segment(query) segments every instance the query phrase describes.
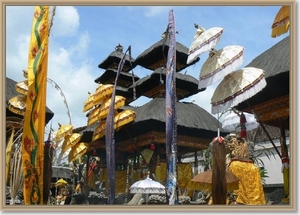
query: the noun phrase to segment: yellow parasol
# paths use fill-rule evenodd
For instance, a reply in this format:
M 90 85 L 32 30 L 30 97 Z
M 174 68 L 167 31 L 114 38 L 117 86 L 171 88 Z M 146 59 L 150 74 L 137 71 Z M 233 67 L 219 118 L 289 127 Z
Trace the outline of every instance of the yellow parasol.
M 68 157 L 69 162 L 71 162 L 82 156 L 87 152 L 88 144 L 84 142 L 83 142 L 79 143 L 79 144 L 72 147 Z
M 26 80 L 22 81 L 21 81 L 16 84 L 16 91 L 21 94 L 26 95 L 27 95 L 28 89 L 28 81 Z
M 85 112 L 93 108 L 94 106 L 94 94 L 93 94 L 89 92 L 88 93 L 88 97 L 84 104 L 83 111 L 84 112 Z
M 68 184 L 66 180 L 65 182 L 65 180 L 61 178 L 61 179 L 58 180 L 55 184 L 55 186 L 59 187 L 62 186 L 66 186 Z
M 8 102 L 8 109 L 12 112 L 16 114 L 24 116 L 26 111 L 26 96 L 24 95 L 18 95 L 16 96 L 11 98 Z
M 285 33 L 289 30 L 290 24 L 290 6 L 282 6 L 278 12 L 272 24 L 272 30 L 271 37 L 274 38 L 275 38 Z
M 101 105 L 101 106 L 96 108 L 92 110 L 88 117 L 88 120 L 87 125 L 90 125 L 98 121 L 98 120 L 105 119 L 108 113 L 111 101 L 111 98 L 106 98 Z M 118 94 L 115 98 L 115 104 L 114 109 L 116 110 L 121 107 L 125 105 L 125 102 L 126 98 L 121 96 L 118 96 Z
M 94 141 L 104 136 L 105 135 L 106 121 L 104 120 L 102 121 L 101 121 L 100 125 L 94 130 L 92 138 L 92 141 Z
M 93 111 L 92 109 L 88 116 L 87 125 L 89 125 L 93 124 L 99 120 L 100 107 L 96 107 L 98 108 L 94 108 Z
M 59 123 L 58 122 L 59 128 L 56 134 L 56 142 L 57 142 L 66 136 L 66 135 L 71 134 L 72 134 L 72 132 L 73 126 L 69 124 L 63 125 L 62 125 Z
M 111 102 L 112 99 L 110 98 L 108 98 L 104 100 L 100 107 L 100 111 L 99 116 L 100 119 L 106 118 L 107 115 L 109 111 L 109 109 Z M 122 96 L 117 95 L 115 98 L 115 101 L 114 110 L 116 110 L 121 107 L 125 105 L 125 102 L 126 98 Z
M 62 150 L 60 151 L 64 152 L 68 149 L 77 144 L 80 140 L 82 135 L 78 133 L 71 133 L 73 134 L 67 135 L 66 134 L 65 139 L 62 145 Z
M 106 85 L 100 84 L 99 85 L 96 90 L 94 94 L 94 105 L 96 105 L 100 103 L 106 98 L 107 98 L 112 95 L 114 87 L 114 85 L 110 84 L 104 84 Z
M 123 111 L 117 114 L 116 115 L 114 118 L 114 129 L 118 129 L 124 125 L 129 123 L 131 122 L 135 119 L 136 115 L 136 113 L 132 110 L 123 110 Z M 94 130 L 92 142 L 104 136 L 105 134 L 106 125 L 106 121 L 104 120 L 103 120 L 98 127 Z

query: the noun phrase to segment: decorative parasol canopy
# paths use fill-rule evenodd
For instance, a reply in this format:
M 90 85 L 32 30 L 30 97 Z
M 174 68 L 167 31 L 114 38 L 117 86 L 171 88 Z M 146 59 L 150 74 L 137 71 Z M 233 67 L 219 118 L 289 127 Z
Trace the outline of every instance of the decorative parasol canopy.
M 224 78 L 220 83 L 215 90 L 213 95 L 211 99 L 212 109 L 212 114 L 220 113 L 230 108 L 235 106 L 245 100 L 253 96 L 260 91 L 266 86 L 266 82 L 264 76 L 264 70 L 253 67 L 245 67 L 227 75 Z
M 110 84 L 99 84 L 99 85 L 96 89 L 95 93 L 94 94 L 94 105 L 98 105 L 99 104 L 105 99 L 112 95 L 114 87 L 114 85 Z
M 148 201 L 148 194 L 165 194 L 165 186 L 164 186 L 160 183 L 149 178 L 149 171 L 146 179 L 140 180 L 132 184 L 129 189 L 130 189 L 130 193 L 134 193 L 147 194 L 146 204 Z
M 232 46 L 227 46 L 219 50 L 212 49 L 210 52 L 208 59 L 204 62 L 200 71 L 199 82 L 198 88 L 200 89 L 208 86 L 222 79 L 223 77 L 232 72 L 241 65 L 242 65 L 244 58 L 244 49 L 242 46 L 234 45 L 230 45 Z
M 193 188 L 193 189 L 206 190 L 204 189 L 211 190 L 212 188 L 212 170 L 208 170 L 198 174 L 191 179 L 190 184 L 189 186 Z M 226 178 L 227 190 L 234 190 L 238 189 L 239 183 L 239 178 L 230 171 L 228 169 L 226 172 Z
M 118 129 L 124 125 L 129 123 L 133 121 L 135 119 L 136 115 L 136 113 L 132 110 L 124 110 L 116 115 L 115 114 L 114 121 L 114 128 L 115 130 Z M 98 127 L 94 130 L 92 142 L 104 136 L 105 134 L 106 125 L 106 121 L 104 120 L 103 120 Z
M 78 133 L 73 133 L 68 135 L 67 136 L 66 134 L 65 139 L 62 145 L 62 150 L 60 151 L 64 152 L 68 149 L 77 144 L 80 140 L 82 135 Z
M 93 108 L 94 106 L 94 94 L 93 94 L 89 92 L 88 93 L 88 97 L 84 104 L 83 111 L 84 112 L 85 112 Z
M 68 157 L 68 161 L 71 162 L 82 156 L 87 152 L 88 144 L 84 142 L 79 143 L 78 145 L 74 145 L 71 149 L 71 151 L 69 153 Z
M 26 80 L 22 81 L 21 81 L 16 84 L 16 91 L 21 94 L 26 95 L 27 95 L 28 89 L 28 81 Z
M 224 29 L 219 27 L 214 27 L 207 30 L 195 24 L 195 26 L 197 29 L 196 33 L 194 37 L 194 40 L 190 46 L 188 54 L 187 64 L 195 60 L 198 56 L 204 52 L 208 51 L 213 48 L 217 45 L 219 41 Z
M 63 125 L 62 125 L 59 123 L 58 122 L 59 127 L 58 131 L 56 133 L 56 142 L 60 141 L 63 138 L 67 135 L 69 134 L 73 134 L 72 133 L 73 126 L 69 124 Z
M 88 117 L 88 120 L 87 125 L 89 125 L 93 124 L 98 121 L 102 119 L 105 119 L 108 113 L 110 105 L 112 99 L 110 98 L 106 98 L 99 107 L 96 108 L 91 111 Z M 125 105 L 125 102 L 126 98 L 122 96 L 117 95 L 115 98 L 115 102 L 114 109 L 116 110 L 121 107 Z
M 66 180 L 65 182 L 65 180 L 61 178 L 61 179 L 58 180 L 55 184 L 55 186 L 59 187 L 64 186 L 66 186 L 68 184 Z
M 107 115 L 109 110 L 110 105 L 112 101 L 112 98 L 108 98 L 104 100 L 100 107 L 99 119 L 103 119 L 106 118 Z M 115 98 L 114 110 L 116 110 L 125 105 L 125 102 L 126 98 L 122 96 L 116 95 Z
M 19 95 L 15 96 L 10 99 L 9 98 L 8 105 L 8 109 L 12 112 L 16 114 L 24 116 L 26 111 L 26 96 L 24 95 Z
M 275 38 L 287 32 L 288 32 L 290 25 L 290 6 L 282 6 L 278 12 L 272 24 L 272 30 L 271 37 L 274 38 Z
M 223 120 L 222 125 L 223 130 L 229 132 L 236 131 L 237 129 L 240 125 L 240 116 L 237 114 L 233 112 L 232 112 L 224 118 L 224 122 Z M 254 115 L 253 114 L 245 113 L 244 114 L 246 118 L 246 123 L 245 125 L 247 130 L 249 131 L 254 129 L 258 127 L 259 123 L 256 120 Z

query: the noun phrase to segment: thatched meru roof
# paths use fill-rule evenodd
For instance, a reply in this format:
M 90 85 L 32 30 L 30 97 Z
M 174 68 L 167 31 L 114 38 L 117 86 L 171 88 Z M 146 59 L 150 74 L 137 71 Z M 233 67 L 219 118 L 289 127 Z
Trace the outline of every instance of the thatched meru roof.
M 118 67 L 119 63 L 123 56 L 124 55 L 123 50 L 116 50 L 109 54 L 109 56 L 97 66 L 100 68 L 103 69 L 118 69 Z M 122 70 L 123 72 L 127 72 L 131 70 L 135 67 L 134 62 L 134 58 L 130 57 L 127 53 L 125 56 L 125 62 Z
M 151 98 L 164 97 L 165 92 L 166 74 L 166 69 L 163 67 L 161 67 L 152 72 L 151 74 L 146 76 L 142 78 L 136 82 L 136 96 L 138 97 L 143 95 L 144 96 Z M 198 80 L 192 76 L 179 73 L 175 73 L 176 77 L 176 91 L 178 100 L 180 100 L 186 98 L 199 92 L 205 90 L 205 88 L 200 90 L 198 88 Z M 129 87 L 129 91 L 131 91 L 134 89 L 131 87 Z
M 156 98 L 142 106 L 138 107 L 124 106 L 123 109 L 133 109 L 136 113 L 136 117 L 134 121 L 125 125 L 115 132 L 115 137 L 116 151 L 127 151 L 135 140 L 136 142 L 136 147 L 138 147 L 140 151 L 145 148 L 149 147 L 150 143 L 149 138 L 152 134 L 156 136 L 155 143 L 160 145 L 165 143 L 165 129 L 166 107 L 165 98 Z M 220 122 L 208 112 L 194 103 L 176 102 L 177 114 L 177 129 L 178 151 L 182 154 L 207 148 L 212 139 L 217 136 L 218 126 L 220 129 L 220 135 L 225 136 L 228 134 L 222 130 Z M 81 141 L 90 143 L 92 145 L 97 143 L 100 151 L 105 149 L 105 137 L 101 138 L 93 143 L 92 138 L 93 132 L 100 123 L 96 123 L 87 127 L 79 132 L 82 134 Z M 164 146 L 161 146 L 161 153 L 165 155 Z
M 113 84 L 115 83 L 115 79 L 117 74 L 117 70 L 115 69 L 107 69 L 101 76 L 96 79 L 95 78 L 95 83 L 102 84 Z M 140 78 L 137 76 L 127 72 L 120 72 L 117 82 L 118 82 L 117 85 L 123 87 L 128 87 L 133 84 L 133 77 L 135 82 L 139 80 Z
M 258 56 L 250 63 L 245 67 L 254 67 L 262 69 L 265 71 L 265 77 L 267 84 L 265 88 L 254 96 L 247 100 L 250 105 L 255 105 L 266 102 L 270 100 L 284 96 L 289 94 L 289 83 L 290 61 L 290 37 L 288 36 L 275 45 Z M 241 102 L 237 107 L 237 109 L 242 110 L 249 107 L 246 102 Z
M 177 122 L 178 135 L 184 135 L 192 137 L 206 138 L 210 140 L 216 136 L 217 134 L 218 127 L 221 128 L 221 125 L 219 121 L 204 109 L 193 103 L 176 102 Z M 136 113 L 136 117 L 132 124 L 126 126 L 126 132 L 122 131 L 122 128 L 116 132 L 116 141 L 122 141 L 128 138 L 127 131 L 131 137 L 134 137 L 153 131 L 165 132 L 166 106 L 165 98 L 154 98 L 149 102 L 142 106 L 138 107 L 134 110 Z
M 8 109 L 8 103 L 9 99 L 14 98 L 12 97 L 16 96 L 20 94 L 16 91 L 16 86 L 17 82 L 7 77 L 6 78 L 6 82 L 5 86 L 6 92 L 6 112 L 6 117 L 16 117 L 23 118 L 23 116 L 16 114 L 12 112 Z M 53 118 L 54 114 L 47 106 L 46 109 L 46 118 L 45 120 L 46 124 Z
M 265 71 L 265 77 L 267 84 L 265 88 L 252 97 L 245 101 L 236 106 L 236 109 L 251 113 L 251 110 L 254 109 L 255 113 L 260 117 L 262 122 L 274 126 L 284 126 L 285 129 L 289 129 L 289 92 L 290 84 L 289 80 L 290 72 L 290 51 L 291 47 L 290 42 L 290 37 L 288 36 L 282 40 L 269 49 L 264 52 L 255 58 L 247 67 L 254 67 L 262 69 Z M 276 118 L 272 116 L 273 111 L 277 115 Z
M 154 70 L 158 68 L 163 67 L 166 65 L 166 60 L 168 55 L 169 43 L 169 39 L 165 40 L 166 39 L 161 39 L 161 40 L 151 46 L 139 55 L 136 59 L 134 63 L 135 65 L 139 65 L 146 68 L 150 70 Z M 178 42 L 176 42 L 176 68 L 177 72 L 181 71 L 182 70 L 189 66 L 194 64 L 200 60 L 200 58 L 198 58 L 189 64 L 186 64 L 188 56 L 188 48 L 182 44 Z

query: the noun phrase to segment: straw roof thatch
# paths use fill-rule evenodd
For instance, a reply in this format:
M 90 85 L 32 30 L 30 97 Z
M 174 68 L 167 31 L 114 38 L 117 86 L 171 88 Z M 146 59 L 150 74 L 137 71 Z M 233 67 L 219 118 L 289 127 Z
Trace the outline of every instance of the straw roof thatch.
M 163 67 L 161 67 L 152 72 L 151 74 L 146 76 L 142 78 L 136 82 L 136 93 L 137 97 L 144 95 L 150 98 L 160 97 L 164 96 L 165 88 L 166 88 L 164 83 L 166 82 L 166 69 Z M 176 91 L 178 100 L 180 100 L 186 98 L 199 92 L 205 90 L 205 89 L 206 88 L 198 90 L 198 80 L 192 76 L 179 73 L 176 73 Z M 129 87 L 129 91 L 133 91 L 132 87 Z
M 217 136 L 218 127 L 221 128 L 221 123 L 214 117 L 204 109 L 193 103 L 181 102 L 176 102 L 177 121 L 178 135 L 187 135 L 193 137 L 198 137 L 211 139 Z M 166 107 L 166 103 L 165 98 L 156 98 L 145 104 L 145 105 L 135 108 L 136 116 L 134 122 L 130 126 L 126 126 L 127 131 L 130 133 L 131 137 L 134 137 L 150 131 L 160 131 L 165 132 Z M 120 141 L 129 136 L 127 135 L 122 135 L 121 129 L 116 134 L 121 135 L 115 139 Z M 220 129 L 223 134 L 222 129 Z
M 124 55 L 123 50 L 118 50 L 111 52 L 108 57 L 99 64 L 98 67 L 102 69 L 118 69 L 118 67 L 119 63 L 123 56 Z M 134 58 L 130 57 L 127 53 L 125 56 L 125 62 L 122 70 L 123 72 L 127 72 L 134 68 L 135 67 L 134 62 Z M 132 69 L 131 67 L 132 65 Z
M 102 84 L 114 84 L 117 73 L 117 70 L 115 69 L 107 69 L 101 76 L 96 79 L 95 78 L 95 83 Z M 140 78 L 137 76 L 127 72 L 120 72 L 117 83 L 119 85 L 117 86 L 128 87 L 133 84 L 133 79 L 134 77 L 134 81 L 138 81 Z
M 251 106 L 267 102 L 267 101 L 284 96 L 289 94 L 289 89 L 290 85 L 289 83 L 290 61 L 290 37 L 288 36 L 282 40 L 278 43 L 258 56 L 250 63 L 245 67 L 254 67 L 262 69 L 265 71 L 265 77 L 267 84 L 265 88 L 254 96 L 247 100 Z M 248 104 L 244 101 L 237 106 L 237 109 L 242 110 L 248 108 Z
M 13 98 L 15 96 L 19 95 L 18 91 L 17 93 L 16 90 L 16 86 L 17 82 L 7 77 L 6 78 L 6 82 L 5 86 L 6 92 L 6 112 L 6 117 L 11 117 L 9 116 L 23 118 L 23 116 L 16 114 L 12 112 L 8 109 L 8 103 L 9 99 Z M 54 114 L 47 106 L 46 108 L 46 120 L 45 118 L 46 123 L 47 123 L 53 118 Z
M 165 40 L 166 39 L 161 39 L 161 40 L 151 46 L 139 55 L 136 59 L 134 63 L 135 65 L 139 65 L 151 70 L 154 70 L 162 66 L 166 66 L 166 59 L 168 54 L 169 44 L 169 39 Z M 188 56 L 188 48 L 182 44 L 178 42 L 176 42 L 176 71 L 180 71 L 184 69 L 189 66 L 194 64 L 200 60 L 200 58 L 198 58 L 194 61 L 189 64 L 186 64 Z

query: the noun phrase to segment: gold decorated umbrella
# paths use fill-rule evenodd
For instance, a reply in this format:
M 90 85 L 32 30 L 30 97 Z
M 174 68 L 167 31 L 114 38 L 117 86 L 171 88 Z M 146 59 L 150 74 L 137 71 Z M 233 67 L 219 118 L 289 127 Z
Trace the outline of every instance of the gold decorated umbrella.
M 87 125 L 90 125 L 98 121 L 99 120 L 106 118 L 107 115 L 109 110 L 110 104 L 112 99 L 110 98 L 106 98 L 99 107 L 96 108 L 91 111 L 88 117 L 88 120 Z M 115 98 L 115 101 L 114 110 L 116 110 L 121 107 L 125 105 L 125 102 L 126 98 L 122 96 L 117 95 Z
M 99 118 L 100 119 L 102 119 L 106 118 L 107 115 L 109 110 L 110 105 L 112 100 L 111 98 L 108 98 L 104 100 L 100 107 Z M 126 98 L 122 96 L 117 95 L 116 97 L 115 95 L 115 99 L 114 110 L 116 110 L 121 107 L 125 105 L 125 102 Z
M 56 134 L 56 142 L 60 141 L 63 138 L 67 135 L 69 134 L 73 134 L 72 133 L 73 126 L 69 124 L 63 125 L 62 125 L 59 123 L 58 122 L 59 128 Z
M 12 97 L 8 102 L 8 109 L 12 112 L 16 114 L 24 116 L 26 111 L 26 96 L 24 95 L 19 95 Z
M 210 190 L 211 192 L 212 186 L 212 179 L 213 181 L 212 174 L 212 170 L 208 170 L 198 174 L 191 179 L 189 184 L 188 187 L 192 189 L 199 190 Z M 231 171 L 227 170 L 226 173 L 226 178 L 227 190 L 235 190 L 239 189 L 239 178 L 234 174 Z
M 115 125 L 114 129 L 117 129 L 121 127 L 126 124 L 130 123 L 131 122 L 135 119 L 136 115 L 135 111 L 131 110 L 124 110 L 122 111 L 116 115 L 115 114 L 114 121 L 114 127 Z
M 98 125 L 100 126 L 97 126 L 93 133 L 92 140 L 93 141 L 94 141 L 104 136 L 105 134 L 106 125 L 106 121 L 104 120 L 102 120 L 100 124 Z
M 122 126 L 131 122 L 135 119 L 136 115 L 136 113 L 132 110 L 123 110 L 123 111 L 115 115 L 114 120 L 114 128 L 115 130 L 121 128 Z M 106 125 L 106 121 L 104 120 L 103 120 L 98 127 L 94 130 L 92 142 L 104 136 L 105 134 Z
M 82 143 L 77 144 L 72 147 L 70 152 L 69 153 L 68 157 L 68 161 L 71 162 L 75 160 L 80 157 L 81 157 L 86 153 L 88 148 L 88 144 L 84 142 L 80 142 Z
M 84 104 L 83 111 L 84 112 L 85 112 L 93 108 L 94 106 L 94 94 L 93 94 L 89 92 L 88 93 L 88 97 Z
M 76 144 L 80 141 L 82 135 L 78 133 L 73 133 L 68 135 L 67 136 L 66 134 L 65 139 L 62 145 L 62 150 L 60 151 L 64 152 L 68 149 L 70 148 Z
M 190 46 L 188 53 L 187 64 L 188 64 L 194 61 L 198 56 L 204 52 L 208 51 L 213 48 L 217 45 L 219 41 L 224 29 L 219 27 L 214 27 L 207 30 L 195 24 L 195 26 L 197 29 L 194 39 L 191 45 Z
M 55 186 L 59 187 L 64 186 L 66 186 L 68 184 L 66 180 L 65 182 L 65 180 L 61 178 L 61 179 L 58 180 L 55 184 Z
M 232 72 L 241 65 L 242 65 L 244 57 L 244 49 L 242 46 L 234 45 L 230 45 L 232 46 L 227 46 L 219 50 L 212 49 L 209 54 L 209 55 L 208 59 L 204 62 L 200 71 L 199 82 L 198 88 L 200 89 L 205 88 L 218 81 L 222 79 L 223 77 Z
M 16 84 L 16 91 L 21 94 L 26 95 L 27 95 L 28 89 L 28 81 L 26 80 L 22 81 L 21 81 Z
M 114 85 L 110 84 L 99 84 L 99 85 L 95 91 L 94 96 L 94 105 L 98 105 L 99 104 L 105 99 L 112 95 L 114 87 Z
M 87 125 L 89 125 L 93 124 L 98 121 L 100 120 L 99 117 L 100 111 L 100 107 L 97 107 L 92 110 L 90 112 L 88 116 Z
M 225 76 L 223 80 L 219 84 L 215 90 L 211 99 L 212 109 L 212 114 L 220 113 L 230 108 L 235 106 L 245 100 L 253 96 L 264 88 L 267 84 L 264 76 L 264 71 L 261 69 L 253 67 L 245 67 L 229 74 Z
M 290 6 L 282 6 L 278 12 L 272 24 L 272 30 L 271 37 L 274 38 L 275 38 L 287 32 L 288 32 L 290 25 Z

